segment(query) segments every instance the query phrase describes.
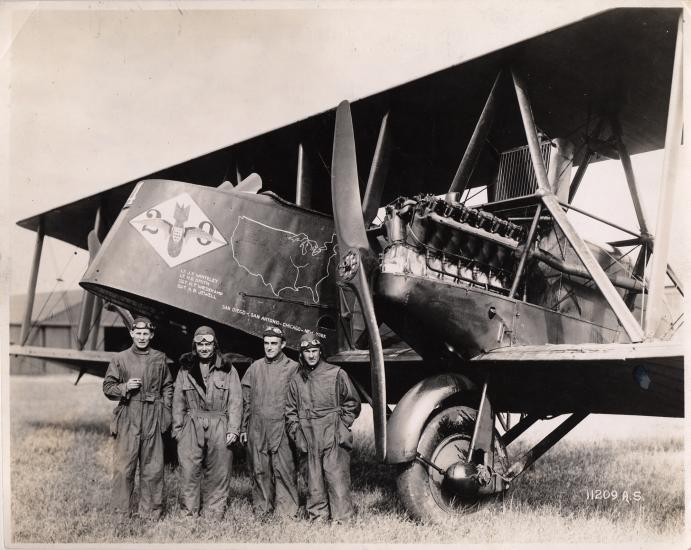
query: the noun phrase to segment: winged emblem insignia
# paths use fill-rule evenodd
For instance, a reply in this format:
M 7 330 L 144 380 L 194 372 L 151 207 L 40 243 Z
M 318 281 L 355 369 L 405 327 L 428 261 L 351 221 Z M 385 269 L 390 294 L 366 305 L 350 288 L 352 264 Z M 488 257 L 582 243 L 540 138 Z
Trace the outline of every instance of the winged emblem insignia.
M 186 192 L 146 210 L 138 216 L 130 220 L 130 224 L 135 228 L 171 267 L 175 266 L 225 245 L 228 243 L 220 233 L 218 229 L 208 217 Z

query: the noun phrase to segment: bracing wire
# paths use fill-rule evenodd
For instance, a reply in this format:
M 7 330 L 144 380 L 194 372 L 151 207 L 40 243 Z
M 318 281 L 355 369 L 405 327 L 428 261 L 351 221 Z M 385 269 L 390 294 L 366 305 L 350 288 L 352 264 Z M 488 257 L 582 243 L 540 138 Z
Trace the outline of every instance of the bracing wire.
M 37 327 L 43 313 L 49 302 L 56 290 L 58 286 L 62 280 L 62 277 L 72 261 L 77 254 L 76 246 L 74 252 L 66 263 L 63 269 L 56 279 L 55 284 L 52 289 L 49 293 L 40 310 L 35 319 L 31 321 L 30 328 L 28 333 L 26 342 L 29 342 L 32 334 L 35 328 Z

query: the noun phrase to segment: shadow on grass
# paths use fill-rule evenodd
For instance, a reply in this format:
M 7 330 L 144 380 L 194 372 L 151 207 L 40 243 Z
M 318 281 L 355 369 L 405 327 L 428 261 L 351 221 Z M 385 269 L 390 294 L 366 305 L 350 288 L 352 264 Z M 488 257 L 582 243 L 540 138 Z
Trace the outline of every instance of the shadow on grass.
M 362 513 L 366 513 L 368 518 L 372 514 L 380 514 L 389 515 L 393 514 L 397 516 L 401 519 L 409 520 L 410 518 L 408 513 L 394 491 L 392 494 L 387 493 L 385 494 L 374 502 L 367 505 L 366 510 L 362 510 Z
M 383 464 L 377 461 L 371 452 L 365 451 L 355 448 L 351 455 L 351 480 L 353 489 L 373 488 L 379 488 L 387 492 L 396 492 L 397 468 L 392 465 Z

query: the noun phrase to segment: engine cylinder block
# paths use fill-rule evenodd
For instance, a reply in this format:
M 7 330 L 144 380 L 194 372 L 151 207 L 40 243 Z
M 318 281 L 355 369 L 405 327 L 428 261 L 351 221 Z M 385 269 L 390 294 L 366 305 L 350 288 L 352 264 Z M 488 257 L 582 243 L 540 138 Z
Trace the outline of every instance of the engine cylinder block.
M 441 281 L 464 285 L 473 284 L 504 293 L 508 290 L 516 266 L 514 251 L 518 249 L 526 233 L 523 227 L 485 211 L 469 207 L 459 203 L 456 196 L 448 196 L 444 199 L 431 196 L 419 196 L 414 199 L 401 199 L 388 208 L 386 227 L 391 232 L 389 242 L 393 244 L 385 252 L 382 265 L 382 271 L 396 271 Z

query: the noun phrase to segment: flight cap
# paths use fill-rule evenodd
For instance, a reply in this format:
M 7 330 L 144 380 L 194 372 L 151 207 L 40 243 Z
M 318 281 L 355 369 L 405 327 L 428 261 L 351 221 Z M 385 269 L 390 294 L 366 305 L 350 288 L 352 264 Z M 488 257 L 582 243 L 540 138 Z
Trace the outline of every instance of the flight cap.
M 214 342 L 216 339 L 215 331 L 211 327 L 205 326 L 199 326 L 195 331 L 193 339 L 195 343 L 206 342 Z
M 317 335 L 312 332 L 307 332 L 303 334 L 300 340 L 300 350 L 303 351 L 308 349 L 317 348 L 321 348 L 321 342 Z
M 285 339 L 284 333 L 281 328 L 275 325 L 269 325 L 265 327 L 262 337 L 279 337 Z
M 132 326 L 132 330 L 139 329 L 148 329 L 152 331 L 156 328 L 148 317 L 144 316 L 138 316 L 134 318 Z

